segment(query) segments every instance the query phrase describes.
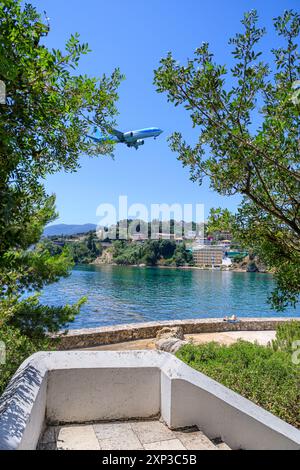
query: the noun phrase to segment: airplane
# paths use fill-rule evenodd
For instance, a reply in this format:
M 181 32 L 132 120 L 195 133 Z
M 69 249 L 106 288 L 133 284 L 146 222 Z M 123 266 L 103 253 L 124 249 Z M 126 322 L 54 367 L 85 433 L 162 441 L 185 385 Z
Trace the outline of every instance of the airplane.
M 137 151 L 140 146 L 145 144 L 144 139 L 152 137 L 155 139 L 163 132 L 160 128 L 153 127 L 147 128 L 133 131 L 129 131 L 124 133 L 115 129 L 111 129 L 112 137 L 102 137 L 98 138 L 88 135 L 86 136 L 91 139 L 97 143 L 102 143 L 108 140 L 113 141 L 117 143 L 123 143 L 127 145 L 127 147 L 134 147 Z

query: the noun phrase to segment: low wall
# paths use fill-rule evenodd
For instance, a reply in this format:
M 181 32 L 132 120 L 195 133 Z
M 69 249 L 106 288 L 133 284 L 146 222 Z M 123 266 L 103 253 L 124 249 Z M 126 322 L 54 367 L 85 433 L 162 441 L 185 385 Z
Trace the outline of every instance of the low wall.
M 220 438 L 233 449 L 282 449 L 287 450 L 300 449 L 300 431 L 215 381 L 191 368 L 170 354 L 158 351 L 128 351 L 124 352 L 82 351 L 38 353 L 29 358 L 20 368 L 0 401 L 0 449 L 35 449 L 43 427 L 47 424 L 80 423 L 95 421 L 138 418 L 146 418 L 160 415 L 167 425 L 172 429 L 196 425 L 210 438 Z
M 58 350 L 67 350 L 92 347 L 142 339 L 154 338 L 160 329 L 167 326 L 174 327 L 181 326 L 185 334 L 236 331 L 252 331 L 275 330 L 278 325 L 296 318 L 277 317 L 279 318 L 245 318 L 236 323 L 226 322 L 219 318 L 212 318 L 170 321 L 153 322 L 121 325 L 88 329 L 71 330 L 65 335 L 61 337 L 58 346 Z
M 96 368 L 91 367 L 79 369 L 56 370 L 49 372 L 47 410 L 47 419 L 52 423 L 61 422 L 65 423 L 80 422 L 120 420 L 134 418 L 147 418 L 158 416 L 160 411 L 160 370 L 146 362 L 144 367 L 122 367 L 115 368 L 102 362 L 101 372 Z
M 10 382 L 4 393 L 0 398 L 0 450 L 5 450 L 26 449 L 30 450 L 35 449 L 41 433 L 44 427 L 46 412 L 47 388 L 48 369 L 43 358 L 43 353 L 37 353 L 26 360 L 20 367 Z

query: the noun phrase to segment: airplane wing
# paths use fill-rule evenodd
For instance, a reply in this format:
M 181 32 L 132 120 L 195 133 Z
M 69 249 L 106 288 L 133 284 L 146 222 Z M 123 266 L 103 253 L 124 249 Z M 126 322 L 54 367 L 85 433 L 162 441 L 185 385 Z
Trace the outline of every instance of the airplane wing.
M 125 141 L 124 137 L 124 133 L 115 129 L 111 129 L 112 134 L 116 136 L 118 138 L 120 142 L 124 142 Z
M 96 138 L 92 136 L 88 135 L 86 136 L 95 142 L 98 143 L 102 142 L 103 139 L 99 138 Z

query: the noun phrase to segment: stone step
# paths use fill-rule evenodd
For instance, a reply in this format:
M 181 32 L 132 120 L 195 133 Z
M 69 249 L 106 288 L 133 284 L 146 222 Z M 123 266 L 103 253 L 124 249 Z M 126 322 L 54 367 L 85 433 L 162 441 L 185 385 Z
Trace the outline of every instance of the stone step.
M 135 450 L 141 449 L 150 450 L 230 450 L 228 446 L 220 439 L 211 440 L 196 426 L 188 427 L 175 430 L 169 429 L 163 422 L 155 420 L 114 422 L 91 424 L 72 425 L 48 427 L 41 437 L 38 449 L 43 450 L 49 449 L 66 450 Z
M 176 430 L 174 433 L 176 436 L 188 450 L 217 450 L 217 448 L 213 442 L 201 431 L 199 430 L 197 426 L 188 427 Z
M 177 437 L 183 444 L 188 450 L 231 450 L 230 447 L 219 438 L 214 439 L 212 440 L 207 437 L 197 426 L 192 426 L 174 431 Z

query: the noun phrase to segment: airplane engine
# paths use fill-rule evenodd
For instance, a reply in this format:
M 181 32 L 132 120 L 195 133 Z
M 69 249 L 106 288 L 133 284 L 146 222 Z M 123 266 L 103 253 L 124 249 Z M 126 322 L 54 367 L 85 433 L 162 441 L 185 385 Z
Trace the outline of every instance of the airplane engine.
M 143 145 L 144 145 L 144 140 L 137 140 L 137 144 L 138 146 Z

